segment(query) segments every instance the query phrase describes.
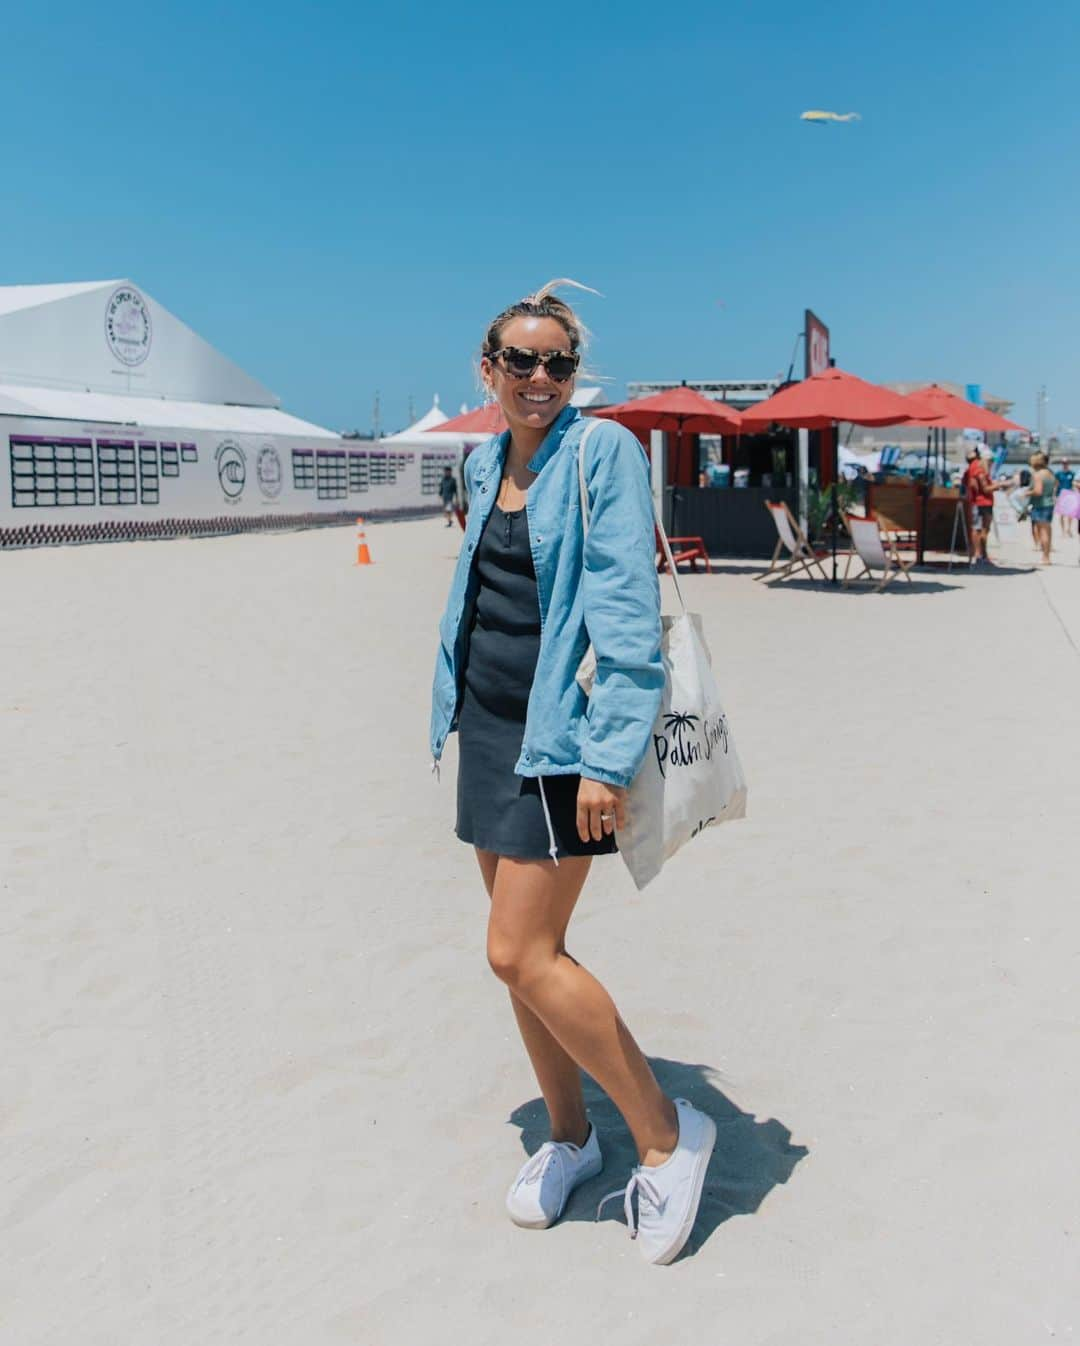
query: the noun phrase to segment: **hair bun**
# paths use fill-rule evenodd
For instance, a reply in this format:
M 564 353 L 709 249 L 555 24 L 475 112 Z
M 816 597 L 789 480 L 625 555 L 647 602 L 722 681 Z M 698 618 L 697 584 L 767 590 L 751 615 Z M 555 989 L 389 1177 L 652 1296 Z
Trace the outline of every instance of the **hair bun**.
M 555 295 L 554 291 L 562 286 L 570 286 L 596 295 L 600 292 L 570 278 L 555 278 L 501 312 L 489 325 L 482 347 L 482 354 L 487 355 L 498 349 L 502 328 L 516 317 L 553 317 L 566 330 L 572 350 L 577 350 L 587 342 L 588 330 L 568 303 Z
M 588 293 L 603 297 L 600 292 L 571 278 L 563 278 L 551 279 L 535 292 L 525 297 L 521 303 L 536 304 L 554 298 L 554 291 L 563 286 L 569 286 Z

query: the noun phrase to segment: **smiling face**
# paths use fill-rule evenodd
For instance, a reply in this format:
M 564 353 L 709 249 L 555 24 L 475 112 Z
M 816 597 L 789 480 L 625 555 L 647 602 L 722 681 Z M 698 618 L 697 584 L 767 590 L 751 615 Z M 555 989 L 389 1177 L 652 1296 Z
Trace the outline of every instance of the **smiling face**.
M 545 365 L 539 363 L 529 378 L 516 378 L 506 372 L 500 360 L 485 356 L 481 360 L 481 377 L 499 402 L 511 430 L 543 431 L 549 427 L 570 400 L 574 389 L 574 378 L 558 383 L 551 379 Z M 517 346 L 542 352 L 570 350 L 570 337 L 562 324 L 554 318 L 525 316 L 512 319 L 500 330 L 499 347 Z

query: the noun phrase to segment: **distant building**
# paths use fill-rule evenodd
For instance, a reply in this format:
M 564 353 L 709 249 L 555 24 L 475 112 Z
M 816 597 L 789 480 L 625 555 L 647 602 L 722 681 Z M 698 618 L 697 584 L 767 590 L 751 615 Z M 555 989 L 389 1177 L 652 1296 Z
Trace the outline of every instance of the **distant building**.
M 629 382 L 627 386 L 629 399 L 654 395 L 683 385 L 707 397 L 723 401 L 740 411 L 767 399 L 780 387 L 781 380 L 773 379 L 671 380 Z

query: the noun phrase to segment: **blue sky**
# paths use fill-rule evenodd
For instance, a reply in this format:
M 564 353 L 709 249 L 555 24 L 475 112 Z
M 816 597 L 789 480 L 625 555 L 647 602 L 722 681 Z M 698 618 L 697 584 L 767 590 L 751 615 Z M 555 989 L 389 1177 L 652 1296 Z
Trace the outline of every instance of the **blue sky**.
M 1026 5 L 943 0 L 891 6 L 801 3 L 521 5 L 173 3 L 110 7 L 42 2 L 5 15 L 4 209 L 0 213 L 0 284 L 130 277 L 277 392 L 289 409 L 336 427 L 370 426 L 375 389 L 381 392 L 384 425 L 395 429 L 439 391 L 448 410 L 475 396 L 474 357 L 485 324 L 497 310 L 553 275 L 574 275 L 605 294 L 581 305 L 594 334 L 593 361 L 619 394 L 629 378 L 767 377 L 785 369 L 806 305 L 830 323 L 838 363 L 871 379 L 943 378 L 976 383 L 1015 400 L 1018 418 L 1033 425 L 1036 386 L 1049 386 L 1048 425 L 1080 425 L 1077 349 L 1080 215 L 1080 5 L 1052 0 Z M 862 113 L 854 125 L 811 128 L 797 114 L 814 107 Z

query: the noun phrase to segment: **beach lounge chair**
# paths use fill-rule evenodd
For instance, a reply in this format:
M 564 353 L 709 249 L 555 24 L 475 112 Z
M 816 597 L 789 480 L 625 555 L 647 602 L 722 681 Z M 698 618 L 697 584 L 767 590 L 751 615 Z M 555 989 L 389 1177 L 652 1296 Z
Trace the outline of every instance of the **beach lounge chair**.
M 813 577 L 816 573 L 822 580 L 829 580 L 826 572 L 786 502 L 765 501 L 765 505 L 773 520 L 778 536 L 777 544 L 772 556 L 769 569 L 755 576 L 755 580 L 770 579 L 781 579 L 806 571 Z M 782 553 L 785 549 L 788 553 L 788 559 L 782 559 Z
M 911 583 L 911 563 L 901 559 L 895 542 L 882 533 L 878 519 L 874 517 L 862 518 L 848 514 L 846 520 L 854 551 L 849 554 L 843 581 L 844 587 L 866 578 L 873 582 L 873 571 L 881 571 L 883 575 L 876 591 L 881 592 L 897 574 L 902 574 Z M 859 575 L 849 576 L 852 560 L 857 556 L 863 567 Z
M 668 537 L 676 568 L 685 562 L 689 563 L 696 574 L 699 559 L 703 561 L 706 573 L 711 573 L 711 563 L 703 538 L 699 536 Z M 658 573 L 663 573 L 667 568 L 666 559 L 660 541 L 659 532 L 656 531 L 657 567 Z

